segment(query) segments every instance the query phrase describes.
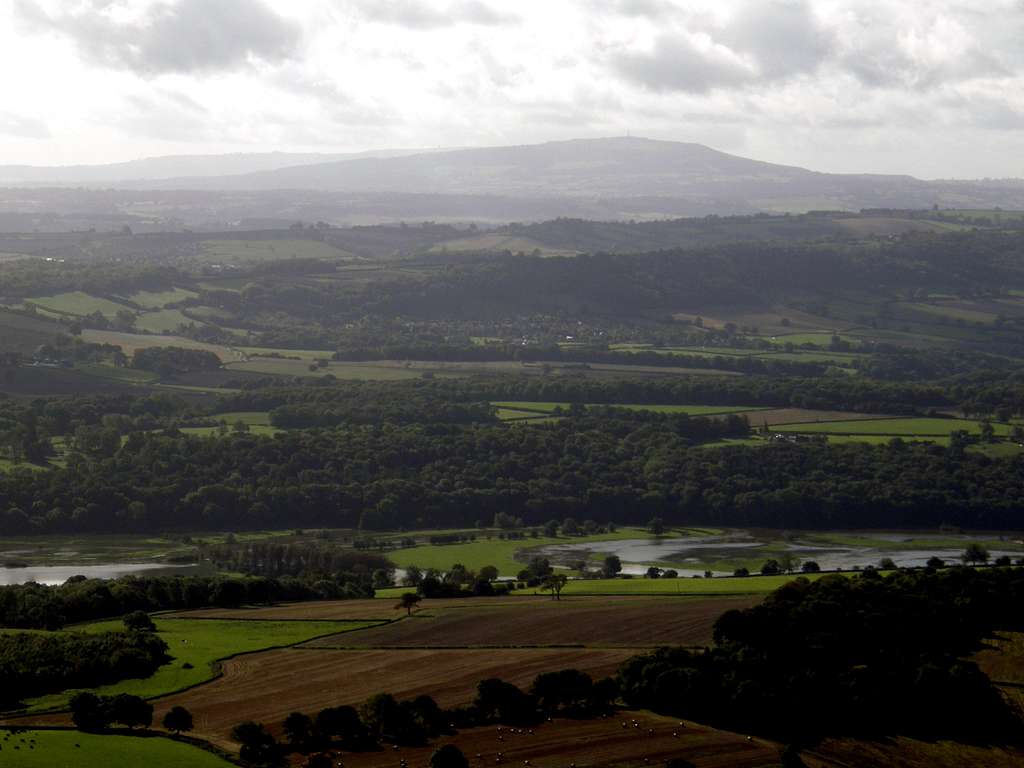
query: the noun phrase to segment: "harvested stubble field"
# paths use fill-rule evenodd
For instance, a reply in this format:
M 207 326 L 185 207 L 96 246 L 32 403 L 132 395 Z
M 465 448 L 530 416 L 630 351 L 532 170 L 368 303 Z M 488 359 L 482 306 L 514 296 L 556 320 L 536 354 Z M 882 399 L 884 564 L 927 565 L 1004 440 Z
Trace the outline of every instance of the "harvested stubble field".
M 527 688 L 538 674 L 574 667 L 599 678 L 610 675 L 635 652 L 629 649 L 503 649 L 331 650 L 291 648 L 245 655 L 223 663 L 223 676 L 210 683 L 156 701 L 154 720 L 158 722 L 171 707 L 182 704 L 194 714 L 195 730 L 192 734 L 230 750 L 237 747 L 229 739 L 230 728 L 247 719 L 278 725 L 292 711 L 316 712 L 323 708 L 343 704 L 358 705 L 377 693 L 388 692 L 402 699 L 428 693 L 443 707 L 470 703 L 480 680 L 495 676 Z
M 499 751 L 505 765 L 560 766 L 572 763 L 578 766 L 621 766 L 625 768 L 662 765 L 670 758 L 684 758 L 703 768 L 757 768 L 778 765 L 780 748 L 771 742 L 755 739 L 748 741 L 743 735 L 709 728 L 688 722 L 680 729 L 679 721 L 645 712 L 624 711 L 606 719 L 584 720 L 558 719 L 534 728 L 532 733 L 514 734 L 506 727 L 500 735 L 496 726 L 470 729 L 440 739 L 426 747 L 402 749 L 399 756 L 412 766 L 426 765 L 433 750 L 446 743 L 457 745 L 470 760 L 470 766 L 494 765 Z M 392 768 L 398 760 L 392 751 L 383 751 L 344 755 L 346 768 Z
M 518 604 L 489 605 L 488 599 L 462 600 L 463 604 L 436 608 L 430 600 L 423 610 L 396 622 L 355 632 L 319 638 L 306 643 L 303 647 L 336 647 L 359 648 L 386 647 L 406 648 L 570 646 L 642 648 L 669 645 L 705 646 L 711 643 L 713 626 L 718 617 L 728 609 L 749 607 L 761 601 L 759 597 L 710 599 L 690 598 L 597 598 L 575 597 L 558 601 L 518 599 Z

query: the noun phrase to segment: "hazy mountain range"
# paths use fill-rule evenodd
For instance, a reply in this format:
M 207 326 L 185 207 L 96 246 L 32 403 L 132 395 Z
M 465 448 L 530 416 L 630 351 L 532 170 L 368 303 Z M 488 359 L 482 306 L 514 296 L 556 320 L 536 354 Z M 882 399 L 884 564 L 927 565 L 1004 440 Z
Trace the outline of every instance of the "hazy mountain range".
M 158 207 L 161 200 L 173 200 L 174 216 L 187 222 L 242 219 L 323 220 L 336 224 L 421 218 L 500 221 L 545 219 L 561 216 L 610 219 L 875 208 L 912 208 L 947 207 L 1024 209 L 1024 182 L 1019 180 L 929 181 L 903 175 L 833 174 L 758 161 L 724 153 L 699 144 L 632 138 L 559 141 L 534 145 L 446 150 L 399 150 L 340 155 L 274 153 L 154 158 L 112 165 L 45 168 L 0 165 L 0 184 L 9 187 L 68 187 L 103 188 L 113 211 L 142 213 L 135 201 Z M 58 198 L 39 190 L 19 196 L 19 210 L 25 211 L 26 194 L 39 201 L 35 211 L 48 210 L 45 200 Z

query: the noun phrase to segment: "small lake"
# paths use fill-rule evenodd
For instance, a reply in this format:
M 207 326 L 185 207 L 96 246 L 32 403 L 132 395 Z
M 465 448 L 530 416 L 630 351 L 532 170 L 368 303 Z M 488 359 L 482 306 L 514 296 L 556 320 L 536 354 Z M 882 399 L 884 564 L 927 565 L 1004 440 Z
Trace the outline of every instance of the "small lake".
M 111 563 L 113 564 L 44 566 L 30 565 L 23 567 L 0 567 L 0 586 L 14 585 L 32 582 L 48 585 L 56 585 L 64 583 L 69 578 L 79 575 L 92 579 L 113 579 L 123 576 L 136 574 L 159 575 L 206 575 L 214 572 L 210 564 L 188 564 L 178 565 L 163 563 Z
M 857 533 L 857 537 L 877 541 L 879 545 L 837 546 L 798 541 L 763 540 L 745 531 L 731 531 L 718 535 L 665 538 L 629 539 L 613 541 L 558 544 L 541 548 L 538 553 L 561 565 L 575 560 L 586 559 L 592 554 L 617 555 L 623 563 L 622 573 L 643 575 L 651 564 L 675 568 L 681 576 L 702 575 L 707 568 L 715 575 L 732 575 L 733 568 L 715 569 L 715 561 L 762 560 L 778 557 L 781 552 L 790 552 L 800 561 L 813 560 L 824 570 L 849 570 L 877 565 L 882 558 L 891 558 L 898 567 L 923 567 L 929 558 L 936 556 L 951 564 L 960 562 L 960 556 L 967 544 L 973 541 L 991 542 L 993 535 L 939 535 L 899 533 Z M 989 548 L 991 559 L 1006 555 L 1014 559 L 1024 556 L 1024 546 L 1007 540 L 1005 548 Z M 942 546 L 922 548 L 922 542 L 931 538 L 942 541 Z M 950 540 L 964 543 L 953 550 L 948 545 Z M 907 542 L 908 547 L 900 547 L 900 542 Z

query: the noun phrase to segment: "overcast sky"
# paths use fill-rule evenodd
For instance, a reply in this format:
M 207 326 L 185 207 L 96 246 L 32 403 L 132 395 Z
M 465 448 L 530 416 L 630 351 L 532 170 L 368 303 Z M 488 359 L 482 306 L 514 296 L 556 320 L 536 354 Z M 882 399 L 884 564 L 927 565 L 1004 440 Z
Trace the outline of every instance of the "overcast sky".
M 655 0 L 0 0 L 0 163 L 54 164 L 108 162 L 162 154 L 269 151 L 353 151 L 376 148 L 497 145 L 626 134 L 704 143 L 731 153 L 829 171 L 907 173 L 925 177 L 1024 176 L 1024 0 L 765 0 L 693 2 Z

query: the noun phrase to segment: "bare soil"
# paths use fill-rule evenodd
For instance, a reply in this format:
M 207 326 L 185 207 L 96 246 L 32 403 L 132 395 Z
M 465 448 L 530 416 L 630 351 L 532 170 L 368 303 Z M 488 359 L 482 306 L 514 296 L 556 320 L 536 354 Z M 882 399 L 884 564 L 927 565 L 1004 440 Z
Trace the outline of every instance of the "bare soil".
M 432 600 L 424 610 L 396 622 L 356 632 L 321 638 L 307 643 L 305 647 L 388 647 L 411 648 L 440 647 L 515 647 L 573 645 L 593 647 L 621 647 L 638 649 L 669 645 L 705 646 L 711 644 L 713 624 L 726 610 L 749 607 L 761 601 L 760 597 L 744 598 L 698 599 L 676 598 L 602 599 L 564 598 L 558 601 L 550 600 L 497 604 L 475 599 L 472 605 L 450 605 L 436 608 Z

